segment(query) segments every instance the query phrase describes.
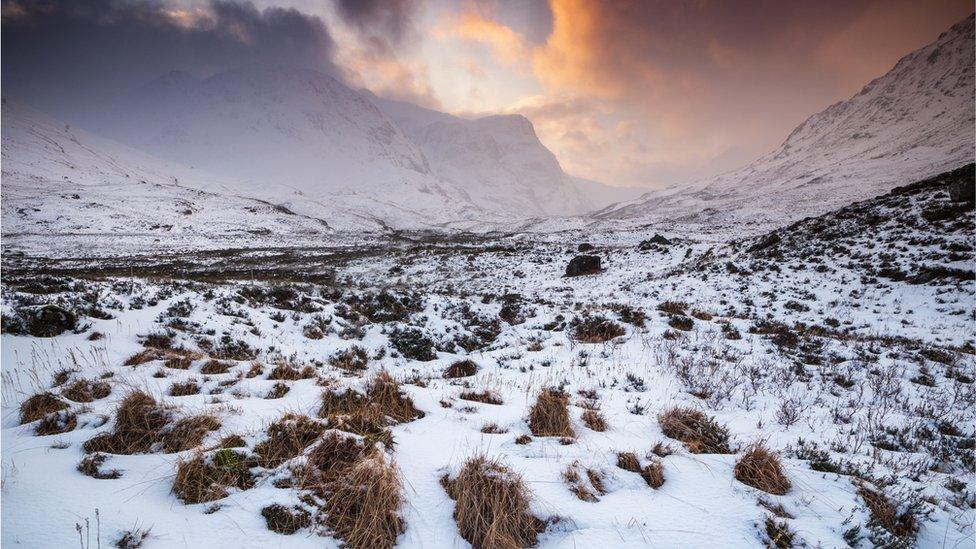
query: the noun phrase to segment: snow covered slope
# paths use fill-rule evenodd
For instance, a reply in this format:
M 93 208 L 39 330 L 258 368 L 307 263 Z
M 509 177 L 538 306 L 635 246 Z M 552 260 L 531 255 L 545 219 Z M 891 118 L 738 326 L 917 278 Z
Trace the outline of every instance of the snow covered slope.
M 499 115 L 470 120 L 427 109 L 408 103 L 374 98 L 374 102 L 397 123 L 426 156 L 435 175 L 462 191 L 473 202 L 489 209 L 508 211 L 530 216 L 556 216 L 586 213 L 601 206 L 598 198 L 608 187 L 599 184 L 584 191 L 560 166 L 555 156 L 540 142 L 530 121 L 521 115 Z
M 601 219 L 625 219 L 643 222 L 671 220 L 686 224 L 706 226 L 752 225 L 754 231 L 812 215 L 876 195 L 898 186 L 961 166 L 974 161 L 974 20 L 972 15 L 941 35 L 935 42 L 902 58 L 889 73 L 869 83 L 860 93 L 813 116 L 796 128 L 779 148 L 743 168 L 690 185 L 677 185 L 647 194 L 637 200 L 610 207 L 594 215 Z
M 302 239 L 314 241 L 335 233 L 327 221 L 293 214 L 276 205 L 234 195 L 227 190 L 233 183 L 199 171 L 168 163 L 61 123 L 21 104 L 4 100 L 2 122 L 2 158 L 3 164 L 2 227 L 5 249 L 34 242 L 50 253 L 48 237 L 61 242 L 76 236 L 84 242 L 83 248 L 94 249 L 99 241 L 120 246 L 123 239 L 131 239 L 158 244 L 163 241 L 179 246 L 226 246 L 253 240 L 286 242 Z
M 323 205 L 340 206 L 396 228 L 502 220 L 514 217 L 579 214 L 593 209 L 559 166 L 554 156 L 539 142 L 529 121 L 519 116 L 491 117 L 470 121 L 404 104 L 397 104 L 397 116 L 389 116 L 370 93 L 354 91 L 328 75 L 299 68 L 250 65 L 201 80 L 177 72 L 155 80 L 89 123 L 97 132 L 168 159 L 233 178 L 243 183 L 242 193 L 285 204 L 292 210 L 318 216 Z M 411 110 L 425 120 L 423 124 L 398 114 Z

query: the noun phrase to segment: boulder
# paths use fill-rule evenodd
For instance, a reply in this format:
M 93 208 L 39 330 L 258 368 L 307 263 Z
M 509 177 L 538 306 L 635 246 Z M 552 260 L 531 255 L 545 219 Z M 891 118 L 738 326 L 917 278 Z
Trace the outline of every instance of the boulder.
M 638 247 L 639 251 L 647 251 L 657 246 L 668 246 L 672 244 L 672 241 L 661 235 L 656 233 L 652 238 L 641 241 Z
M 962 178 L 951 182 L 948 188 L 950 199 L 954 202 L 967 202 L 971 204 L 976 203 L 976 186 L 973 181 L 967 178 Z
M 597 273 L 601 270 L 601 257 L 592 255 L 579 255 L 572 259 L 567 266 L 565 276 L 569 277 Z

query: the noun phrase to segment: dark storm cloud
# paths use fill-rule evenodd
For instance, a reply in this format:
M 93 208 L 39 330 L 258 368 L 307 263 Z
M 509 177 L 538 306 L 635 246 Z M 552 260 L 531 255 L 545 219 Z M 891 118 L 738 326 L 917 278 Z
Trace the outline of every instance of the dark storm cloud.
M 383 53 L 388 53 L 394 48 L 402 45 L 413 33 L 413 19 L 420 1 L 416 0 L 336 0 L 338 11 L 344 22 L 352 26 L 371 47 Z
M 215 0 L 203 9 L 184 10 L 175 4 L 152 0 L 17 0 L 4 2 L 2 6 L 2 72 L 3 92 L 56 114 L 68 117 L 80 114 L 171 70 L 179 70 L 202 76 L 254 62 L 296 65 L 331 73 L 337 72 L 332 60 L 334 43 L 321 19 L 294 10 L 275 7 L 259 10 L 252 4 Z

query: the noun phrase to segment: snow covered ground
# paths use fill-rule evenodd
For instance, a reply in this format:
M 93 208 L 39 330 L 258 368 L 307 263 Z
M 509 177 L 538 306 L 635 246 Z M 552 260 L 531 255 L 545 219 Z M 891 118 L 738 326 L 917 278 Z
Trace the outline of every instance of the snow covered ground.
M 104 258 L 78 252 L 57 260 L 30 253 L 5 257 L 2 438 L 3 546 L 70 547 L 89 537 L 107 545 L 127 532 L 149 530 L 143 547 L 340 546 L 328 495 L 299 481 L 318 443 L 332 432 L 351 432 L 395 465 L 402 486 L 400 547 L 468 547 L 454 519 L 455 504 L 442 484 L 474 456 L 484 454 L 521 476 L 531 497 L 530 511 L 546 524 L 537 540 L 539 547 L 762 547 L 792 532 L 792 546 L 965 546 L 973 544 L 976 363 L 973 352 L 973 210 L 950 200 L 946 188 L 953 181 L 973 177 L 971 167 L 757 237 L 720 242 L 635 231 L 464 236 L 409 234 L 379 238 L 351 253 L 268 248 L 250 253 L 183 253 L 183 272 L 168 263 L 182 254 Z M 402 417 L 387 409 L 380 425 L 363 426 L 323 404 L 323 397 L 351 389 L 378 403 L 373 389 L 382 370 L 392 375 L 423 417 Z M 133 391 L 143 391 L 165 406 L 166 423 L 143 448 L 98 449 L 87 442 L 124 424 L 118 408 Z M 728 430 L 727 453 L 696 450 L 665 434 L 659 415 L 676 406 L 699 410 Z M 178 467 L 199 455 L 205 463 L 242 468 L 248 480 L 190 504 L 177 486 Z M 790 487 L 780 496 L 737 481 L 733 471 L 750 444 L 761 443 L 779 455 Z M 287 413 L 306 417 L 320 430 L 283 461 L 266 459 L 270 427 Z M 570 431 L 550 436 L 533 434 L 532 406 L 547 387 L 566 397 Z M 261 511 L 276 503 L 308 516 L 292 535 L 271 531 Z M 176 420 L 202 414 L 217 419 L 185 447 L 170 442 Z M 568 279 L 561 275 L 580 247 L 603 259 L 602 272 Z M 665 481 L 655 489 L 617 455 L 633 451 L 639 470 L 660 463 Z M 56 406 L 36 419 L 21 417 L 24 401 L 47 392 Z M 445 370 L 458 360 L 472 360 L 478 370 L 468 377 L 444 377 Z M 77 400 L 82 380 L 107 384 L 109 393 Z M 96 478 L 76 468 L 94 455 L 105 455 Z M 893 522 L 871 511 L 880 500 L 894 505 Z M 306 268 L 297 275 L 292 266 L 304 256 Z M 229 450 L 231 434 L 242 438 Z

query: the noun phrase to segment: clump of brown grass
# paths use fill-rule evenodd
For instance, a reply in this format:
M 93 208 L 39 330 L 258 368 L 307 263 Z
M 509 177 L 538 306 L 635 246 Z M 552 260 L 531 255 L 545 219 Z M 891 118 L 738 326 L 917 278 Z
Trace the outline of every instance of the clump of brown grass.
M 486 390 L 480 391 L 474 391 L 470 390 L 468 391 L 464 391 L 457 397 L 463 400 L 472 401 L 495 405 L 500 405 L 504 402 L 498 395 L 491 391 Z
M 290 413 L 268 426 L 266 439 L 254 447 L 255 453 L 259 456 L 261 465 L 268 468 L 276 467 L 282 463 L 299 455 L 323 433 L 325 426 L 313 419 L 303 415 Z
M 172 424 L 172 414 L 152 397 L 140 391 L 132 391 L 122 402 L 116 410 L 116 421 L 112 432 L 99 434 L 85 442 L 84 449 L 87 453 L 100 452 L 119 454 L 148 453 L 158 441 L 162 450 L 167 453 L 182 451 L 198 446 L 209 431 L 219 428 L 220 424 L 216 417 L 208 415 L 185 417 Z
M 331 431 L 309 452 L 307 464 L 311 469 L 308 478 L 303 479 L 302 485 L 307 487 L 311 485 L 321 487 L 345 474 L 357 463 L 377 453 L 375 445 L 364 443 L 354 437 Z
M 128 394 L 120 404 L 116 412 L 116 422 L 112 432 L 97 435 L 83 444 L 86 452 L 102 452 L 124 454 L 146 453 L 159 438 L 171 417 L 170 413 L 151 396 L 143 392 L 136 390 Z
M 20 423 L 24 424 L 32 422 L 42 418 L 52 413 L 67 409 L 70 406 L 49 392 L 44 392 L 32 396 L 24 401 L 20 406 L 19 410 L 20 416 Z
M 705 453 L 726 454 L 731 453 L 728 430 L 712 418 L 697 410 L 680 407 L 674 407 L 658 415 L 658 421 L 663 432 L 666 436 L 681 441 L 690 452 L 698 454 Z
M 169 368 L 176 369 L 185 370 L 189 368 L 192 362 L 192 358 L 185 356 L 172 356 L 164 361 L 164 366 Z
M 532 515 L 529 508 L 529 492 L 521 477 L 500 463 L 480 455 L 468 459 L 454 480 L 446 476 L 441 480 L 449 496 L 456 501 L 454 516 L 461 536 L 476 549 L 511 549 L 535 546 L 537 536 L 545 527 L 545 523 Z
M 409 422 L 425 415 L 415 407 L 412 399 L 401 391 L 399 383 L 385 370 L 380 370 L 371 380 L 367 388 L 367 396 L 371 404 L 377 407 L 388 417 L 397 423 Z
M 201 366 L 201 374 L 208 375 L 225 374 L 233 367 L 232 363 L 222 361 L 214 359 L 210 359 Z
M 211 456 L 198 452 L 188 459 L 183 459 L 178 462 L 176 475 L 173 482 L 172 492 L 186 504 L 202 503 L 222 499 L 228 495 L 227 487 L 246 489 L 254 484 L 244 456 L 230 449 L 221 449 Z
M 351 389 L 347 389 L 344 393 L 338 393 L 328 390 L 323 392 L 321 398 L 321 405 L 318 413 L 319 417 L 328 418 L 339 415 L 350 415 L 368 406 L 368 402 L 365 396 Z
M 574 341 L 581 343 L 604 343 L 618 337 L 625 335 L 627 331 L 620 324 L 612 320 L 602 316 L 585 316 L 580 318 L 576 318 L 571 321 L 571 335 Z
M 480 431 L 486 434 L 502 434 L 507 433 L 507 429 L 504 428 L 493 422 L 489 422 L 482 427 Z
M 276 399 L 284 397 L 290 390 L 289 386 L 283 382 L 277 382 L 267 393 L 264 398 L 267 399 Z
M 147 348 L 131 356 L 123 362 L 123 365 L 128 366 L 135 366 L 156 360 L 160 360 L 166 357 L 165 353 L 159 349 L 151 348 Z
M 44 436 L 58 434 L 62 434 L 74 430 L 77 426 L 77 416 L 72 412 L 64 410 L 52 413 L 45 416 L 38 423 L 35 428 L 35 434 L 39 436 Z
M 790 480 L 783 472 L 779 456 L 766 448 L 759 442 L 748 447 L 745 453 L 738 461 L 733 470 L 734 477 L 741 482 L 771 494 L 782 495 L 788 492 L 791 486 Z
M 689 304 L 679 301 L 668 300 L 660 303 L 657 307 L 658 310 L 670 315 L 683 315 Z
M 646 466 L 641 466 L 639 457 L 633 452 L 619 452 L 617 455 L 617 466 L 622 469 L 639 474 L 651 488 L 658 489 L 664 484 L 663 464 L 660 460 L 652 459 Z
M 200 388 L 195 380 L 188 380 L 181 383 L 177 382 L 172 384 L 169 389 L 169 395 L 175 397 L 195 395 L 200 393 Z
M 115 469 L 104 471 L 101 468 L 108 456 L 102 453 L 88 454 L 80 461 L 77 467 L 78 471 L 87 476 L 97 479 L 116 479 L 121 477 L 121 472 Z
M 221 448 L 232 448 L 245 447 L 246 443 L 245 439 L 240 435 L 236 434 L 232 434 L 226 436 L 221 439 L 218 445 Z
M 606 431 L 608 426 L 604 417 L 600 411 L 595 409 L 586 409 L 582 414 L 582 419 L 585 425 L 593 431 L 602 432 Z
M 314 366 L 308 365 L 300 369 L 295 365 L 282 361 L 277 364 L 268 375 L 267 379 L 272 380 L 284 380 L 293 381 L 301 379 L 310 379 L 316 377 L 317 374 Z
M 674 453 L 673 449 L 670 445 L 663 442 L 659 441 L 651 448 L 650 453 L 658 457 L 663 458 L 668 456 Z
M 89 403 L 99 399 L 105 398 L 111 394 L 111 386 L 108 382 L 94 380 L 80 379 L 67 386 L 62 392 L 62 396 L 76 402 L 85 403 Z
M 590 502 L 595 502 L 599 501 L 598 495 L 602 495 L 606 493 L 601 473 L 593 469 L 583 467 L 579 461 L 573 461 L 563 472 L 562 477 L 568 485 L 571 492 L 575 494 L 580 500 Z M 585 481 L 583 475 L 579 474 L 581 469 L 585 472 Z
M 622 469 L 632 472 L 639 473 L 640 471 L 640 461 L 636 454 L 632 452 L 618 452 L 617 457 L 617 466 Z
M 334 367 L 349 372 L 362 371 L 367 369 L 369 358 L 368 353 L 366 349 L 358 345 L 354 345 L 347 349 L 336 353 L 329 358 L 329 364 Z
M 200 445 L 208 433 L 220 428 L 220 421 L 213 415 L 199 415 L 182 418 L 169 427 L 162 436 L 161 445 L 164 453 L 174 453 L 194 448 Z
M 279 504 L 273 504 L 262 508 L 261 515 L 265 518 L 267 528 L 277 533 L 287 535 L 293 534 L 300 529 L 311 525 L 311 518 L 308 512 L 298 507 L 289 508 Z
M 531 443 L 532 439 L 529 435 L 524 434 L 517 437 L 514 442 L 519 445 L 526 445 L 530 443 Z
M 792 548 L 795 534 L 790 528 L 786 521 L 777 521 L 772 517 L 767 515 L 764 521 L 764 525 L 766 533 L 769 539 L 769 546 L 779 549 L 788 549 Z
M 332 483 L 330 487 L 331 494 L 324 507 L 326 524 L 353 549 L 377 549 L 394 547 L 398 537 L 404 530 L 404 522 L 398 513 L 403 499 L 402 486 L 396 466 L 378 454 L 354 464 L 346 473 Z
M 651 460 L 648 464 L 641 469 L 640 474 L 645 481 L 651 488 L 658 489 L 663 485 L 665 480 L 664 473 L 664 464 L 659 460 Z
M 442 375 L 446 379 L 451 379 L 472 376 L 476 374 L 479 368 L 475 362 L 469 359 L 462 359 L 454 362 L 445 369 Z
M 540 393 L 535 404 L 531 408 L 529 414 L 529 426 L 533 435 L 542 436 L 575 437 L 568 411 L 568 395 L 562 391 L 551 389 L 543 389 Z
M 883 493 L 870 488 L 864 482 L 859 482 L 857 493 L 864 501 L 870 514 L 871 521 L 898 538 L 914 540 L 919 530 L 919 523 L 914 513 L 909 509 L 899 510 L 899 506 L 894 503 Z

